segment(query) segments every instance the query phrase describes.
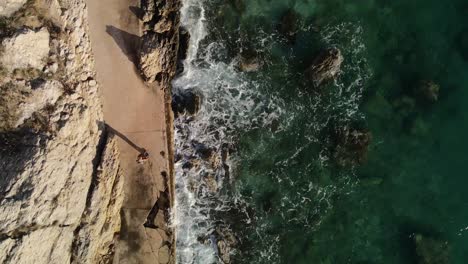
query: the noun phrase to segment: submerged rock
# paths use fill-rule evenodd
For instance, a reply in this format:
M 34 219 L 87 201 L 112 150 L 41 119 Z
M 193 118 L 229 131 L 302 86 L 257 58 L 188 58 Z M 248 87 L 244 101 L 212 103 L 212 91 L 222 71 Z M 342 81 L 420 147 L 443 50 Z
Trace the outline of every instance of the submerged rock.
M 415 234 L 413 239 L 414 241 L 416 251 L 417 259 L 418 264 L 446 264 L 450 263 L 450 259 L 449 255 L 450 247 L 447 241 L 439 240 L 419 234 Z
M 172 109 L 174 113 L 175 117 L 176 117 L 180 114 L 196 115 L 198 112 L 201 106 L 201 96 L 197 94 L 194 90 L 185 90 L 180 92 L 173 95 L 172 102 Z
M 344 59 L 341 52 L 338 48 L 330 48 L 321 52 L 314 60 L 312 64 L 306 71 L 307 78 L 312 81 L 315 88 L 320 87 L 324 82 L 334 78 L 338 75 L 342 63 Z
M 300 21 L 300 17 L 298 13 L 292 9 L 289 9 L 282 15 L 278 28 L 279 33 L 285 37 L 290 43 L 294 43 L 296 39 L 296 37 L 299 27 Z
M 372 137 L 371 132 L 366 129 L 362 129 L 345 127 L 346 128 L 341 128 L 335 131 L 335 147 L 333 155 L 338 165 L 343 166 L 350 166 L 364 163 L 367 159 L 368 147 L 371 141 Z
M 425 102 L 433 103 L 437 101 L 439 96 L 439 94 L 440 86 L 434 82 L 432 81 L 424 80 L 419 83 L 419 84 L 415 90 L 415 96 L 419 99 Z

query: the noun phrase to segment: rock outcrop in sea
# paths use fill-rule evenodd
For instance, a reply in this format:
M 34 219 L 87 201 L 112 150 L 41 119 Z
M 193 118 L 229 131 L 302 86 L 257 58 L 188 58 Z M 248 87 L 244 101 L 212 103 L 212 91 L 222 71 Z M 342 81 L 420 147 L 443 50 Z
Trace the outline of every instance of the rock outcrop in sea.
M 344 59 L 341 52 L 338 48 L 329 48 L 319 53 L 319 54 L 313 61 L 311 66 L 306 70 L 306 77 L 312 82 L 314 87 L 317 88 L 324 84 L 325 82 L 330 80 L 334 78 L 338 75 L 342 63 Z

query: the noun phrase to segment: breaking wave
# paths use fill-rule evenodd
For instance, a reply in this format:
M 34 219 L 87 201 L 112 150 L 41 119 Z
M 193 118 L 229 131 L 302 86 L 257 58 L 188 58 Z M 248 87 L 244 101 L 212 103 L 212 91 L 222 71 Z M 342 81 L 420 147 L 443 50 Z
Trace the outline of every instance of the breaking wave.
M 335 184 L 321 185 L 312 180 L 296 182 L 290 179 L 284 171 L 297 163 L 296 159 L 312 145 L 320 141 L 320 134 L 331 118 L 345 122 L 359 115 L 358 107 L 362 96 L 364 84 L 371 76 L 363 55 L 365 49 L 361 40 L 362 29 L 358 26 L 348 23 L 328 27 L 321 33 L 324 43 L 341 48 L 347 60 L 342 69 L 348 73 L 345 77 L 338 78 L 333 85 L 337 89 L 331 97 L 314 96 L 308 99 L 306 92 L 298 91 L 299 101 L 287 105 L 279 95 L 273 92 L 266 93 L 272 80 L 266 75 L 254 80 L 238 69 L 239 58 L 222 59 L 227 52 L 226 44 L 220 41 L 208 40 L 208 29 L 205 6 L 208 1 L 194 0 L 184 0 L 181 15 L 182 26 L 190 33 L 190 39 L 183 72 L 173 81 L 173 93 L 175 97 L 193 93 L 201 103 L 195 114 L 181 113 L 175 119 L 175 174 L 176 192 L 173 222 L 176 232 L 177 263 L 211 264 L 219 262 L 222 257 L 219 251 L 219 228 L 233 232 L 232 227 L 222 219 L 234 211 L 242 216 L 242 223 L 252 227 L 245 229 L 258 239 L 258 247 L 255 251 L 257 263 L 276 263 L 280 261 L 278 253 L 280 236 L 268 234 L 269 225 L 261 219 L 269 216 L 250 214 L 247 209 L 252 198 L 241 195 L 242 181 L 233 183 L 237 165 L 244 159 L 255 159 L 255 153 L 242 156 L 237 153 L 238 138 L 244 133 L 259 128 L 268 128 L 272 139 L 282 133 L 291 134 L 297 122 L 304 122 L 298 116 L 306 112 L 310 113 L 306 128 L 310 131 L 300 135 L 307 140 L 287 157 L 277 160 L 271 169 L 265 173 L 276 179 L 276 185 L 303 186 L 293 193 L 285 192 L 280 204 L 282 221 L 302 225 L 312 231 L 320 222 L 320 214 L 324 214 L 333 207 L 328 199 L 341 188 Z M 256 40 L 264 49 L 269 48 L 272 37 L 261 31 Z M 325 167 L 329 158 L 326 153 L 321 153 L 313 161 Z M 306 215 L 296 214 L 305 207 L 311 207 Z M 320 115 L 327 111 L 332 113 L 325 119 Z M 262 142 L 258 142 L 258 152 L 262 153 Z M 311 173 L 312 169 L 308 166 L 303 174 Z M 283 69 L 285 76 L 291 69 Z M 263 151 L 269 152 L 267 146 Z M 235 236 L 244 236 L 240 233 Z

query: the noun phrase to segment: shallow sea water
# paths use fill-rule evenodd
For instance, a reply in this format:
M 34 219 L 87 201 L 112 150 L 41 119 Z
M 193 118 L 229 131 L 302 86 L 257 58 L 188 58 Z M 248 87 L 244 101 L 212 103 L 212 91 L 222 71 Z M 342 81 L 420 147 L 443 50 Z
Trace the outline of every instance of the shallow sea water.
M 236 149 L 232 156 L 231 177 L 223 190 L 223 205 L 229 204 L 233 209 L 210 215 L 213 222 L 222 221 L 229 225 L 241 241 L 232 258 L 235 263 L 417 263 L 413 235 L 419 234 L 449 242 L 450 263 L 468 263 L 468 110 L 468 2 L 464 0 L 441 1 L 435 0 L 370 0 L 356 1 L 334 0 L 249 0 L 206 0 L 202 2 L 206 36 L 201 39 L 192 62 L 206 79 L 198 87 L 205 95 L 203 103 L 210 106 L 200 112 L 206 124 L 224 127 L 222 140 L 235 142 Z M 351 125 L 368 128 L 373 135 L 366 162 L 360 165 L 343 168 L 334 163 L 330 149 L 333 139 L 330 130 Z M 319 50 L 336 45 L 345 57 L 340 77 L 318 91 L 313 89 L 303 73 Z M 440 95 L 436 103 L 423 103 L 413 92 L 421 80 L 431 80 L 440 85 Z M 252 56 L 261 62 L 260 70 L 243 74 L 236 67 L 241 54 Z M 286 37 L 279 26 L 286 12 L 295 13 L 296 36 Z M 190 82 L 183 79 L 175 82 L 179 88 Z

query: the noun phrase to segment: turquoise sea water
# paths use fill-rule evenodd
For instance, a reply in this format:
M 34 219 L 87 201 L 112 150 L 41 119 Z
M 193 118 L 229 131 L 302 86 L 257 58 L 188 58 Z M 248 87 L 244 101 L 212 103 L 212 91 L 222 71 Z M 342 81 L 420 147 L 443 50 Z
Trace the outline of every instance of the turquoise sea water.
M 440 260 L 424 262 L 417 252 L 415 238 L 417 234 L 448 244 L 443 251 L 449 255 L 449 263 L 468 263 L 468 116 L 468 2 L 464 0 L 441 1 L 437 0 L 368 0 L 356 1 L 334 0 L 272 0 L 204 1 L 207 35 L 201 43 L 199 58 L 209 53 L 213 60 L 231 64 L 241 56 L 253 57 L 262 64 L 258 71 L 242 73 L 242 80 L 250 84 L 249 89 L 259 96 L 252 101 L 265 106 L 263 113 L 271 118 L 259 118 L 256 113 L 234 113 L 241 118 L 248 118 L 253 125 L 234 132 L 237 144 L 229 194 L 236 198 L 233 207 L 239 206 L 232 214 L 221 214 L 240 240 L 232 263 L 447 263 Z M 365 162 L 351 166 L 337 166 L 333 156 L 335 131 L 348 127 L 357 127 L 370 130 L 372 137 Z M 316 91 L 304 76 L 304 72 L 319 51 L 330 46 L 339 47 L 345 58 L 339 78 Z M 415 92 L 421 80 L 430 80 L 441 86 L 437 102 L 427 102 Z M 233 216 L 240 211 L 246 212 L 242 217 Z

